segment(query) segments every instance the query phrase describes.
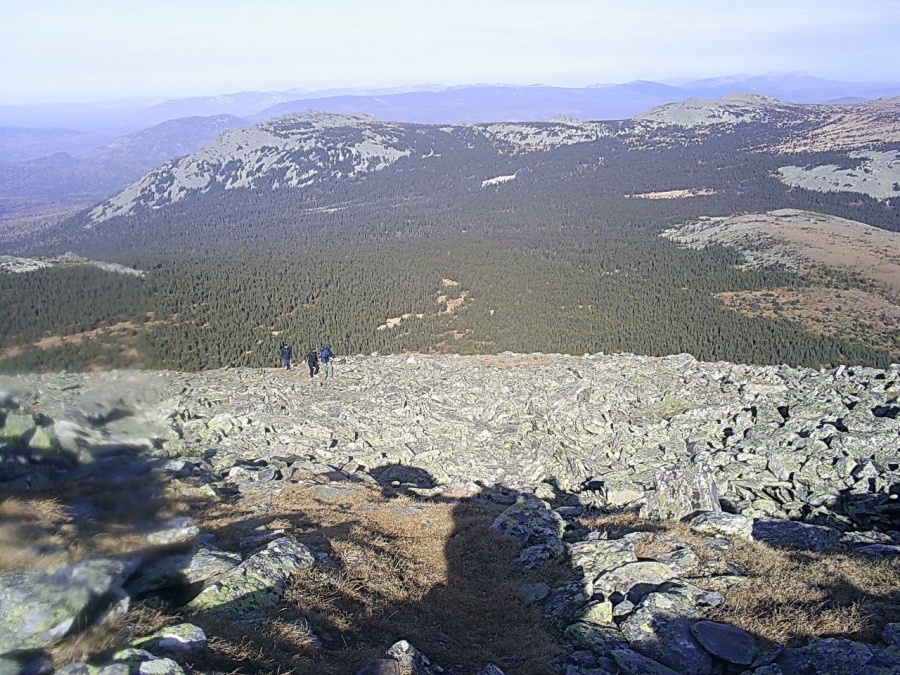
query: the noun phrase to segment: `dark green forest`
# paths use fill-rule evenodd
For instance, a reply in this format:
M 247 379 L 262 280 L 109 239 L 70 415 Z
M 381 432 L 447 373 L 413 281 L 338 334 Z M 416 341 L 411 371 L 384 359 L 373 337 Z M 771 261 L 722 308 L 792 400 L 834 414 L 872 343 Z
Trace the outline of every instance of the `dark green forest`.
M 17 371 L 133 367 L 184 369 L 276 365 L 277 346 L 286 339 L 298 353 L 330 341 L 341 354 L 416 352 L 496 353 L 501 351 L 563 353 L 628 352 L 651 355 L 688 352 L 703 360 L 824 366 L 848 362 L 883 366 L 899 359 L 900 335 L 891 351 L 841 339 L 811 334 L 788 321 L 750 318 L 725 308 L 712 294 L 809 284 L 786 269 L 741 270 L 737 253 L 721 248 L 686 250 L 659 236 L 661 229 L 696 218 L 794 207 L 845 217 L 900 232 L 900 216 L 893 204 L 850 193 L 817 193 L 785 186 L 772 175 L 785 158 L 746 150 L 772 129 L 746 126 L 685 146 L 635 151 L 616 138 L 515 155 L 501 153 L 485 138 L 473 135 L 465 153 L 455 151 L 454 140 L 435 135 L 426 139 L 441 161 L 406 159 L 385 170 L 353 179 L 327 181 L 306 189 L 223 189 L 85 228 L 82 215 L 15 252 L 54 253 L 69 251 L 146 270 L 144 278 L 120 276 L 89 267 L 63 267 L 0 276 L 0 310 L 6 318 L 0 329 L 0 370 Z M 630 197 L 643 192 L 694 188 L 713 190 L 713 195 L 677 200 L 649 200 Z M 838 152 L 791 157 L 794 164 L 848 161 Z M 516 173 L 516 180 L 482 189 L 483 179 Z M 70 341 L 37 343 L 43 338 L 68 335 Z M 391 318 L 404 317 L 395 327 L 380 329 Z

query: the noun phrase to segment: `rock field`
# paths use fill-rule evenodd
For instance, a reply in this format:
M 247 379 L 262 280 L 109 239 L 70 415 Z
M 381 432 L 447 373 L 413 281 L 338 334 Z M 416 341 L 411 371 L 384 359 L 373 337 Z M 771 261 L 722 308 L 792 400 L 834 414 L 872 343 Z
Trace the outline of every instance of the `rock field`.
M 339 358 L 333 380 L 309 379 L 305 370 L 229 369 L 196 373 L 134 372 L 5 376 L 0 379 L 0 495 L 39 492 L 92 471 L 151 472 L 178 494 L 234 497 L 291 480 L 297 471 L 324 477 L 341 487 L 361 483 L 393 485 L 422 499 L 479 494 L 511 505 L 493 527 L 522 541 L 519 565 L 526 570 L 548 559 L 566 557 L 582 579 L 556 588 L 523 589 L 523 603 L 543 602 L 544 615 L 572 647 L 558 671 L 567 675 L 631 673 L 872 673 L 900 673 L 900 625 L 890 624 L 879 646 L 834 639 L 776 653 L 761 653 L 750 634 L 702 617 L 722 596 L 696 586 L 702 564 L 683 541 L 657 560 L 637 559 L 632 548 L 639 535 L 607 540 L 603 533 L 586 533 L 575 542 L 565 533 L 573 513 L 637 511 L 650 518 L 687 520 L 698 531 L 726 546 L 729 536 L 818 551 L 845 548 L 876 557 L 900 554 L 900 364 L 885 370 L 847 366 L 825 371 L 699 362 L 687 354 L 659 358 L 624 355 L 504 355 L 491 356 L 356 356 Z M 195 541 L 191 549 L 151 568 L 141 560 L 98 559 L 47 570 L 33 569 L 0 575 L 0 673 L 39 672 L 38 650 L 72 630 L 75 617 L 112 611 L 109 607 L 164 587 L 175 576 L 199 586 L 184 612 L 226 611 L 242 620 L 277 602 L 289 574 L 322 558 L 289 535 L 264 537 L 250 553 L 218 550 L 186 520 L 159 527 L 157 541 Z M 180 672 L 178 650 L 203 649 L 202 630 L 187 624 L 186 637 L 152 636 L 103 667 L 74 664 L 57 672 L 110 674 L 132 672 Z M 400 642 L 361 673 L 443 672 L 410 644 Z M 483 675 L 503 672 L 486 664 Z

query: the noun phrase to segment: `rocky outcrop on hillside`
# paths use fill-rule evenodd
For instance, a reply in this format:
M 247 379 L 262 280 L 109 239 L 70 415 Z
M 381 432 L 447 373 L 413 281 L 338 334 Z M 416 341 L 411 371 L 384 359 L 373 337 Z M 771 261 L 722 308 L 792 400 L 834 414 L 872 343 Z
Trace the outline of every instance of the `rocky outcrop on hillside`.
M 353 490 L 354 483 L 390 485 L 424 499 L 472 495 L 511 505 L 493 527 L 521 541 L 517 565 L 529 570 L 550 559 L 565 559 L 581 575 L 558 588 L 523 588 L 523 603 L 541 602 L 546 619 L 572 646 L 559 671 L 571 675 L 613 673 L 828 672 L 814 664 L 846 663 L 846 672 L 897 672 L 896 630 L 885 631 L 887 647 L 837 640 L 760 657 L 754 639 L 735 628 L 703 619 L 722 597 L 696 584 L 715 576 L 723 590 L 736 579 L 700 559 L 688 542 L 672 541 L 667 552 L 640 560 L 633 552 L 640 533 L 614 539 L 575 528 L 571 519 L 586 511 L 640 511 L 649 518 L 683 519 L 720 549 L 734 537 L 817 551 L 842 549 L 876 557 L 900 554 L 900 368 L 841 367 L 830 371 L 699 362 L 687 354 L 662 358 L 600 354 L 583 356 L 502 354 L 495 356 L 357 356 L 340 359 L 333 380 L 309 379 L 304 371 L 230 369 L 198 373 L 126 372 L 18 376 L 0 378 L 0 491 L 7 495 L 43 492 L 101 471 L 118 479 L 142 476 L 185 498 L 232 499 L 317 476 L 323 492 Z M 180 594 L 185 613 L 253 623 L 277 605 L 290 575 L 305 567 L 334 563 L 282 531 L 260 531 L 234 551 L 224 550 L 186 519 L 149 524 L 143 535 L 151 545 L 179 548 L 161 559 L 99 559 L 0 576 L 0 616 L 18 617 L 12 626 L 0 621 L 0 672 L 31 672 L 33 652 L 91 621 L 108 620 L 135 598 Z M 116 655 L 103 672 L 180 672 L 172 650 L 202 648 L 206 638 L 186 627 L 188 637 L 155 636 Z M 389 656 L 367 672 L 389 672 L 403 661 Z

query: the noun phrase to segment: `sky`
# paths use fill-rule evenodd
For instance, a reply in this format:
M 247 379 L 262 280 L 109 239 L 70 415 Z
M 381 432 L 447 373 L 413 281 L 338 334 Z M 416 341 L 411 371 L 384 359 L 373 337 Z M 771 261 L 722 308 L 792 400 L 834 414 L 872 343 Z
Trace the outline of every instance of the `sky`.
M 822 78 L 850 81 L 900 81 L 900 0 L 442 0 L 36 0 L 0 0 L 0 105 L 197 96 L 250 91 L 354 89 L 362 90 L 428 84 L 539 84 L 574 87 L 644 80 L 665 81 L 745 74 L 756 75 L 801 71 Z

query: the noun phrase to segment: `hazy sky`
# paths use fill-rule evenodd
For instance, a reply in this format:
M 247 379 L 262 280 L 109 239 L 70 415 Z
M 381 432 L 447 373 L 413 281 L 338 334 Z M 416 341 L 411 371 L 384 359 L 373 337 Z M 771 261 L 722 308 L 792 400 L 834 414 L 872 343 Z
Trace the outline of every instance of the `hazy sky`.
M 800 71 L 824 78 L 858 81 L 900 81 L 900 0 L 29 0 L 27 0 L 0 0 L 0 104 L 222 94 L 245 90 L 372 88 L 431 83 L 448 85 L 482 83 L 533 84 L 580 86 L 602 83 Z

